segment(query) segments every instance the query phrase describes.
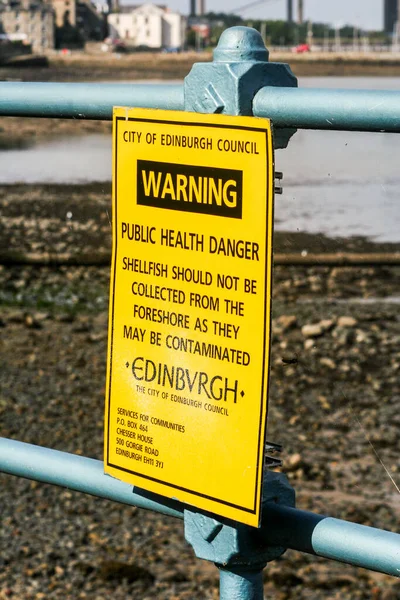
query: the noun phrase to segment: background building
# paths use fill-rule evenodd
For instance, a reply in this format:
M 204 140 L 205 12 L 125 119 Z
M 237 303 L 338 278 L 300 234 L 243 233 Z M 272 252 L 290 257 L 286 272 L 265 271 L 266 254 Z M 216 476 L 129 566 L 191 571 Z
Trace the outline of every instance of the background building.
M 95 4 L 89 0 L 50 0 L 55 10 L 55 19 L 57 28 L 75 28 L 79 34 L 83 41 L 90 39 L 99 40 L 104 39 L 106 32 L 106 14 L 108 11 L 108 4 L 99 2 Z
M 384 28 L 385 32 L 389 33 L 393 33 L 395 25 L 398 20 L 398 18 L 400 11 L 400 0 L 384 0 Z
M 145 46 L 151 48 L 182 48 L 185 40 L 186 20 L 181 14 L 169 11 L 165 6 L 161 6 L 148 3 L 142 5 L 128 6 L 122 6 L 119 13 L 110 13 L 108 16 L 109 34 L 111 38 L 124 40 L 127 45 L 136 46 Z
M 12 40 L 20 40 L 32 47 L 33 52 L 41 52 L 41 51 L 54 48 L 54 11 L 51 3 L 44 2 L 40 0 L 0 0 L 0 34 L 6 35 Z
M 62 27 L 68 21 L 72 26 L 76 26 L 76 0 L 52 0 L 52 4 L 55 12 L 55 23 L 57 27 Z

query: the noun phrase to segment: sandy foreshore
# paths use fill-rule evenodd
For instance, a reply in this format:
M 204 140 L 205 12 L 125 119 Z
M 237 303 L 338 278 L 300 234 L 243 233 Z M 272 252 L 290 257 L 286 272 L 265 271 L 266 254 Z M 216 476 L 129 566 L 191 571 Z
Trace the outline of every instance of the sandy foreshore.
M 271 383 L 267 438 L 284 446 L 282 469 L 296 488 L 298 507 L 398 532 L 400 497 L 387 473 L 400 485 L 399 436 L 400 319 L 398 311 L 400 267 L 314 267 L 279 266 L 274 269 Z M 0 475 L 0 600 L 56 600 L 60 599 L 115 600 L 194 600 L 218 598 L 218 573 L 213 565 L 196 560 L 183 538 L 182 523 L 154 514 L 88 497 L 70 491 Z M 108 266 L 3 264 L 0 259 L 0 435 L 101 459 L 106 355 L 109 272 Z M 111 246 L 111 183 L 82 185 L 0 185 L 0 256 L 70 256 L 77 258 L 97 253 L 109 258 Z M 265 595 L 279 599 L 395 600 L 400 597 L 400 580 L 289 551 L 265 570 Z M 132 57 L 113 58 L 108 64 L 79 64 L 78 57 L 65 57 L 45 70 L 0 69 L 0 77 L 42 81 L 94 81 L 184 77 L 197 56 L 187 59 L 149 56 L 141 64 Z M 0 119 L 0 149 L 30 145 L 43 138 L 111 132 L 111 123 L 105 122 L 7 117 Z M 275 235 L 275 252 L 399 252 L 399 244 L 374 244 L 362 238 L 335 239 L 282 232 Z M 310 64 L 301 57 L 292 67 L 296 74 L 361 74 L 400 74 L 400 64 L 367 66 L 373 71 L 361 73 L 357 66 L 316 61 L 309 73 Z
M 26 117 L 22 118 L 18 117 L 0 117 L 0 150 L 29 147 L 41 141 L 55 139 L 61 136 L 78 136 L 96 133 L 102 133 L 111 134 L 112 123 L 108 121 L 76 120 L 72 119 L 55 119 Z
M 400 497 L 388 474 L 400 485 L 399 445 L 400 427 L 399 411 L 400 325 L 398 306 L 399 267 L 330 268 L 317 266 L 274 268 L 271 376 L 267 439 L 284 445 L 282 468 L 297 491 L 297 507 L 397 532 L 400 515 Z M 174 519 L 1 474 L 0 501 L 2 517 L 0 523 L 0 600 L 48 600 L 83 599 L 198 600 L 218 598 L 218 572 L 213 565 L 197 560 L 183 538 L 183 523 Z M 103 416 L 106 356 L 109 267 L 0 265 L 0 415 L 2 436 L 100 459 L 103 445 Z M 94 184 L 86 186 L 3 186 L 0 198 L 2 248 L 31 252 L 111 251 L 110 185 Z M 280 560 L 271 563 L 265 571 L 265 595 L 279 599 L 394 600 L 400 596 L 400 580 L 290 551 Z M 276 250 L 310 248 L 316 243 L 328 248 L 367 249 L 361 240 L 324 240 L 319 236 L 300 237 L 281 234 L 276 238 Z
M 178 54 L 149 53 L 117 54 L 103 53 L 93 54 L 74 52 L 69 55 L 63 56 L 55 53 L 48 56 L 48 66 L 26 67 L 22 61 L 14 66 L 0 65 L 0 81 L 38 81 L 69 82 L 132 81 L 152 79 L 171 80 L 182 80 L 189 72 L 194 62 L 208 62 L 212 60 L 212 52 L 197 53 L 193 52 Z M 315 52 L 299 54 L 274 50 L 270 54 L 270 61 L 288 63 L 296 76 L 398 76 L 400 72 L 400 53 L 365 53 L 349 52 L 337 53 Z

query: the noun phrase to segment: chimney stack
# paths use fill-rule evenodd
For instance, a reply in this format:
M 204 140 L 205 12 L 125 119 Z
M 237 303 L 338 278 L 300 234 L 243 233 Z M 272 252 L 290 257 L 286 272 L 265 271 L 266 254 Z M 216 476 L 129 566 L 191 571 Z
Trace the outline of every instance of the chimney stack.
M 287 0 L 287 19 L 288 23 L 292 23 L 293 21 L 293 0 Z
M 298 10 L 297 21 L 299 25 L 303 24 L 304 15 L 303 14 L 303 0 L 298 0 Z M 400 3 L 400 0 L 399 1 Z

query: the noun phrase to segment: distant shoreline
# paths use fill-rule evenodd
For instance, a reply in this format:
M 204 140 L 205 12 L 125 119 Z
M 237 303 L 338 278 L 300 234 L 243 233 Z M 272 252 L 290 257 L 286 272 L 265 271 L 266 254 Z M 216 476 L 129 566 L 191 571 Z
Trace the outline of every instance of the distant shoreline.
M 164 80 L 183 79 L 189 72 L 194 62 L 207 62 L 213 59 L 211 53 L 185 53 L 174 55 L 155 53 L 141 53 L 124 55 L 72 53 L 68 56 L 52 55 L 48 56 L 49 66 L 24 66 L 23 60 L 14 66 L 0 66 L 0 81 L 14 80 L 29 81 L 86 81 L 90 82 L 109 81 L 128 81 L 158 79 Z M 400 54 L 373 54 L 347 53 L 338 54 L 330 53 L 314 53 L 300 54 L 271 52 L 269 61 L 289 63 L 296 76 L 400 76 Z
M 270 60 L 276 62 L 284 62 L 289 63 L 296 76 L 380 76 L 385 77 L 400 76 L 400 54 L 380 53 L 365 54 L 349 52 L 350 53 L 327 53 L 320 52 L 298 55 L 290 53 L 271 53 Z

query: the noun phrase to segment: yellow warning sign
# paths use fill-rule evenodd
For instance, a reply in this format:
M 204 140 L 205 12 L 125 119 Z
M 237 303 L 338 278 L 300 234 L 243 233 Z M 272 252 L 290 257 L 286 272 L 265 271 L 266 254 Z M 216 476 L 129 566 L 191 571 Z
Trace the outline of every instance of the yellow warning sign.
M 108 359 L 105 423 L 105 471 L 118 479 L 234 520 L 255 526 L 259 525 L 265 438 L 269 362 L 273 203 L 273 152 L 271 126 L 268 120 L 141 109 L 115 108 L 113 127 L 113 250 L 111 276 Z

